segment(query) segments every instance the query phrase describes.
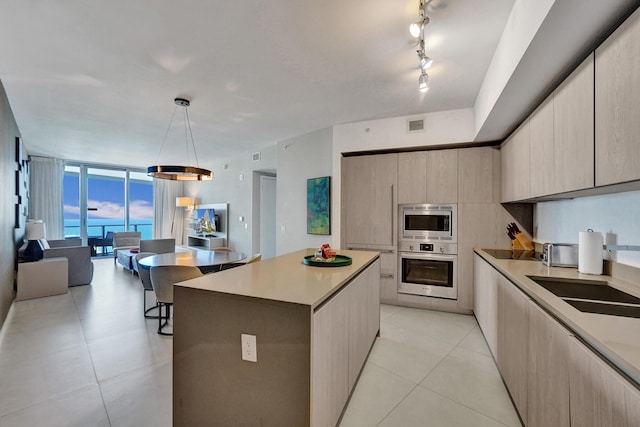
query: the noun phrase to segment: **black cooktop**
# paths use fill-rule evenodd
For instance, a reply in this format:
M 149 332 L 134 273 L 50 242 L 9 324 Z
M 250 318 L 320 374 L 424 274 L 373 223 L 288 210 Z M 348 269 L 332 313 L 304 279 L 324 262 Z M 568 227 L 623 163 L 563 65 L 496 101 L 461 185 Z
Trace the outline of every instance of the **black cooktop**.
M 511 259 L 518 260 L 541 261 L 540 253 L 537 253 L 534 251 L 516 250 L 508 249 L 482 249 L 487 253 L 497 259 Z

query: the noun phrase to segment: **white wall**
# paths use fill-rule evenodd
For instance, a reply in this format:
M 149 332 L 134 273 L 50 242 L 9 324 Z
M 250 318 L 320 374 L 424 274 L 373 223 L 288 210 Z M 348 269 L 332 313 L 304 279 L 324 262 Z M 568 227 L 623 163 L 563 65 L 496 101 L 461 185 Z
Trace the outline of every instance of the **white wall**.
M 469 142 L 473 141 L 474 135 L 474 120 L 473 109 L 469 108 L 412 116 L 404 116 L 392 118 L 351 123 L 333 126 L 333 135 L 332 164 L 333 169 L 332 196 L 332 211 L 339 213 L 341 209 L 340 196 L 340 187 L 341 161 L 342 153 L 372 150 L 409 148 L 410 147 L 421 147 Z M 333 214 L 332 219 L 332 246 L 340 248 L 340 216 Z M 425 118 L 425 131 L 408 133 L 407 126 L 408 119 Z
M 538 203 L 534 211 L 536 225 L 535 240 L 542 243 L 547 242 L 578 243 L 578 233 L 590 228 L 605 235 L 605 244 L 640 245 L 640 191 L 606 195 L 580 198 L 568 200 Z M 622 251 L 609 253 L 610 259 L 620 263 L 640 267 L 640 252 L 631 252 Z
M 328 176 L 332 177 L 331 188 L 332 194 L 339 193 L 339 188 L 336 184 L 335 175 L 332 171 L 332 146 L 333 132 L 331 128 L 327 128 L 283 141 L 278 143 L 277 158 L 277 176 L 276 239 L 276 251 L 278 255 L 309 247 L 318 247 L 324 243 L 331 243 L 333 247 L 332 236 L 316 235 L 309 235 L 306 231 L 306 191 L 307 179 Z M 340 216 L 340 209 L 333 204 L 331 210 L 331 229 L 334 236 L 336 229 L 336 221 Z
M 516 0 L 485 77 L 477 97 L 474 108 L 475 118 L 475 136 L 481 129 L 513 74 L 552 6 L 556 0 Z
M 212 181 L 200 182 L 189 182 L 185 187 L 188 196 L 199 199 L 199 204 L 229 203 L 229 240 L 226 244 L 239 251 L 249 254 L 258 252 L 259 248 L 253 248 L 253 233 L 254 229 L 253 218 L 254 191 L 253 180 L 253 171 L 260 171 L 275 172 L 276 166 L 276 145 L 261 150 L 261 161 L 252 161 L 251 152 L 235 158 L 215 160 L 213 164 L 214 177 Z M 240 216 L 244 217 L 244 223 L 238 220 Z

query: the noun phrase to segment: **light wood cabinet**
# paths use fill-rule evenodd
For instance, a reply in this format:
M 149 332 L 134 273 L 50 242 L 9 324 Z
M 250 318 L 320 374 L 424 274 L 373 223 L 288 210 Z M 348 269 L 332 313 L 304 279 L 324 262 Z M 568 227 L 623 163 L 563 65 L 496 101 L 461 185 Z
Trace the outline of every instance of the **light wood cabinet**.
M 311 408 L 312 414 L 313 426 L 335 426 L 339 418 L 349 394 L 349 366 L 347 362 L 349 358 L 349 341 L 348 324 L 350 311 L 348 293 L 349 288 L 345 288 L 336 295 L 327 303 L 315 312 L 313 316 L 313 369 L 312 394 L 313 404 Z
M 640 145 L 637 139 L 640 134 L 640 110 L 637 103 L 640 98 L 640 18 L 640 9 L 635 12 L 610 36 L 596 49 L 595 68 L 595 161 L 596 186 L 600 186 L 640 179 Z
M 500 151 L 493 147 L 472 147 L 458 150 L 458 203 L 463 204 L 468 203 L 483 204 L 500 203 Z
M 598 355 L 579 340 L 564 326 L 550 315 L 481 257 L 474 253 L 475 304 L 474 309 L 476 317 L 517 410 L 526 426 L 572 426 L 576 427 L 603 426 L 623 426 L 628 427 L 640 425 L 640 391 Z
M 478 255 L 474 253 L 474 313 L 490 350 L 496 358 L 497 342 L 497 288 L 498 272 Z
M 553 98 L 554 128 L 553 145 L 553 154 L 554 168 L 553 185 L 549 194 L 592 188 L 594 185 L 594 58 L 593 53 L 554 91 Z
M 512 202 L 526 199 L 530 197 L 530 190 L 529 186 L 530 178 L 529 160 L 530 150 L 529 118 L 501 145 L 501 198 L 502 202 Z
M 570 396 L 571 422 L 573 426 L 589 427 L 610 426 L 640 426 L 640 394 L 624 378 L 577 339 L 573 337 L 570 341 Z
M 360 244 L 383 245 L 395 245 L 397 208 L 396 204 L 398 154 L 357 156 L 343 158 L 342 170 L 343 176 L 342 198 L 344 210 L 344 232 L 346 245 Z
M 511 395 L 513 401 L 522 419 L 527 420 L 528 355 L 528 329 L 527 306 L 528 297 L 520 291 L 502 275 L 498 275 L 497 298 L 497 349 L 496 360 L 505 383 Z
M 397 304 L 397 299 L 398 295 L 397 290 L 398 283 L 397 279 L 398 259 L 397 252 L 395 247 L 384 247 L 376 248 L 353 246 L 348 246 L 347 249 L 352 250 L 372 251 L 380 253 L 380 269 L 379 282 L 380 284 L 378 292 L 380 302 L 387 304 Z
M 435 150 L 426 152 L 426 199 L 427 203 L 458 203 L 458 150 L 452 149 L 450 150 Z
M 398 153 L 398 193 L 397 200 L 399 204 L 404 203 L 427 203 L 427 154 L 425 151 Z
M 559 427 L 570 426 L 569 395 L 569 366 L 568 345 L 569 333 L 531 300 L 527 302 L 527 313 L 529 326 L 528 339 L 528 361 L 527 420 L 525 424 L 529 427 L 545 427 L 552 426 Z
M 380 273 L 380 260 L 377 260 L 313 314 L 313 369 L 312 394 L 313 398 L 312 411 L 313 426 L 335 426 L 343 410 L 349 395 L 360 373 L 380 326 L 380 310 L 378 277 Z
M 398 159 L 398 203 L 458 203 L 458 150 L 454 149 L 447 150 L 435 150 L 406 153 L 400 153 Z
M 554 100 L 552 94 L 531 114 L 529 123 L 530 129 L 530 193 L 532 197 L 536 197 L 551 194 L 555 191 L 554 139 Z
M 346 299 L 349 307 L 347 328 L 349 337 L 348 350 L 348 381 L 349 391 L 353 388 L 373 342 L 378 331 L 380 322 L 379 313 L 379 287 L 371 285 L 373 276 L 380 273 L 380 263 L 378 259 L 374 264 L 354 280 L 347 289 Z
M 398 280 L 397 276 L 398 262 L 398 256 L 396 250 L 388 250 L 380 253 L 380 261 L 381 265 L 380 270 L 380 282 L 379 297 L 381 303 L 390 304 L 397 304 L 397 292 Z

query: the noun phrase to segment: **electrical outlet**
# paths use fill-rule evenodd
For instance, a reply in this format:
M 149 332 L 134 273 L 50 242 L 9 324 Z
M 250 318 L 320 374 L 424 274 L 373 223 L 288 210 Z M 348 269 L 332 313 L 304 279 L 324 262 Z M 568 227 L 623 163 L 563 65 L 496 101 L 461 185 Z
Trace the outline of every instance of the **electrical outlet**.
M 243 360 L 253 362 L 257 362 L 257 354 L 256 337 L 255 335 L 241 334 L 242 359 Z

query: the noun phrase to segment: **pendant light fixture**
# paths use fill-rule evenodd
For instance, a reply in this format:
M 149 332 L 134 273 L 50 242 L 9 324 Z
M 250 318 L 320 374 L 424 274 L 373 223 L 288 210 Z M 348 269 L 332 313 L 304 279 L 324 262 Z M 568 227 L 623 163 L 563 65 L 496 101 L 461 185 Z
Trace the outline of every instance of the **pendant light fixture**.
M 154 165 L 147 168 L 147 175 L 160 179 L 186 181 L 193 181 L 212 180 L 213 174 L 210 170 L 204 169 L 199 167 L 194 141 L 187 109 L 190 105 L 190 101 L 183 98 L 175 98 L 174 101 L 176 105 L 168 127 L 164 137 L 158 158 L 159 158 L 165 143 L 178 107 L 184 107 L 185 133 L 185 139 L 187 162 L 189 162 L 189 138 L 193 150 L 196 166 L 159 165 Z

